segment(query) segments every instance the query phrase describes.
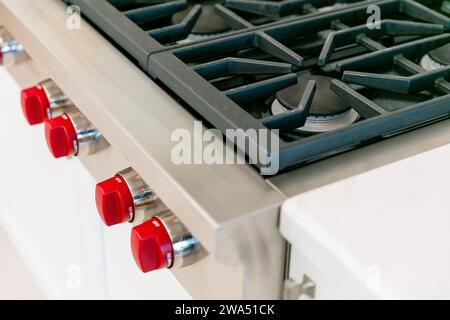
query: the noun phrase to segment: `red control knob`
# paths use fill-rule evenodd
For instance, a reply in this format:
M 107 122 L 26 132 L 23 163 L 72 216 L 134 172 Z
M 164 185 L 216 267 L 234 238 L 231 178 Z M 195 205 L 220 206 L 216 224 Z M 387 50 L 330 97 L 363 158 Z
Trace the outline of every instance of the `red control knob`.
M 127 222 L 131 220 L 134 214 L 135 209 L 132 195 L 128 186 L 124 179 L 119 175 L 116 176 L 96 185 L 96 200 L 97 208 L 101 218 L 107 226 L 110 226 Z
M 51 152 L 55 158 L 65 157 L 73 155 L 76 153 L 78 142 L 76 130 L 69 116 L 65 114 L 64 115 L 45 121 L 45 134 L 48 146 Z
M 30 125 L 38 124 L 44 122 L 48 117 L 48 110 L 50 107 L 50 103 L 46 93 L 44 89 L 40 86 L 36 86 L 23 90 L 21 93 L 21 99 L 22 109 L 25 116 Z
M 132 229 L 131 238 L 131 245 L 134 258 L 139 268 L 144 272 L 148 272 L 160 269 L 167 268 L 172 266 L 174 253 L 171 239 L 165 227 L 159 218 L 155 217 L 145 223 Z

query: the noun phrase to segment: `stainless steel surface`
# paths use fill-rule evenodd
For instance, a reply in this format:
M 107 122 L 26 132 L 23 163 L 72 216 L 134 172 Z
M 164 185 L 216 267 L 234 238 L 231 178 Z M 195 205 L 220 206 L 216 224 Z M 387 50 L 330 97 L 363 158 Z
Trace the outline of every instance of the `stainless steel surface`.
M 0 49 L 2 56 L 2 60 L 3 60 L 2 64 L 5 66 L 12 66 L 20 63 L 28 59 L 28 56 L 24 50 L 22 44 L 15 40 L 13 38 L 4 27 L 0 27 Z
M 57 0 L 3 0 L 0 5 L 0 20 L 24 46 L 37 65 L 37 69 L 44 71 L 46 78 L 52 78 L 113 146 L 81 160 L 96 178 L 105 179 L 124 167 L 132 166 L 200 242 L 209 255 L 191 266 L 172 271 L 194 298 L 281 298 L 283 284 L 284 256 L 284 242 L 277 228 L 280 205 L 285 199 L 276 192 L 250 167 L 243 165 L 176 165 L 171 160 L 171 150 L 174 145 L 170 138 L 175 129 L 184 128 L 194 133 L 194 118 L 101 36 L 86 23 L 82 23 L 81 29 L 70 30 L 66 28 L 67 15 L 64 4 Z M 116 167 L 119 162 L 127 166 Z M 109 159 L 112 163 L 105 163 L 104 159 Z M 18 75 L 25 70 L 17 70 Z M 116 171 L 110 171 L 114 166 Z
M 171 211 L 167 211 L 159 214 L 156 217 L 160 219 L 167 231 L 172 241 L 173 251 L 174 254 L 173 261 L 169 263 L 169 268 L 179 268 L 191 265 L 201 258 L 200 252 L 202 251 L 201 245 L 198 242 L 175 215 Z
M 64 113 L 69 111 L 75 107 L 71 101 L 65 95 L 57 85 L 51 79 L 47 79 L 39 83 L 39 84 L 45 92 L 49 101 L 50 105 L 48 112 L 48 117 L 49 119 L 60 116 Z
M 130 220 L 131 223 L 138 224 L 143 223 L 157 213 L 167 211 L 167 208 L 157 196 L 150 188 L 140 176 L 131 168 L 126 168 L 128 169 L 123 170 L 118 173 L 123 179 L 127 185 L 130 190 L 133 200 L 135 208 L 133 215 Z
M 100 151 L 108 146 L 108 144 L 102 135 L 84 115 L 78 110 L 73 109 L 67 112 L 62 116 L 68 116 L 72 122 L 74 126 L 75 130 L 77 134 L 77 142 L 74 142 L 74 156 L 85 156 L 93 154 Z

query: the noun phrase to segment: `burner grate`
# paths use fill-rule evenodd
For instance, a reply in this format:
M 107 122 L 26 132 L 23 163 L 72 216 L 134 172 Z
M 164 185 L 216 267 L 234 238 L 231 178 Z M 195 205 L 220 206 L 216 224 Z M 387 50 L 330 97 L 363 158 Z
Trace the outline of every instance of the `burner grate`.
M 156 54 L 150 57 L 149 73 L 160 79 L 207 120 L 225 133 L 228 128 L 243 129 L 242 135 L 248 129 L 279 129 L 281 140 L 279 154 L 281 170 L 366 142 L 371 139 L 383 137 L 450 114 L 450 98 L 449 83 L 442 78 L 448 77 L 450 66 L 433 71 L 426 71 L 413 61 L 429 51 L 450 43 L 450 18 L 414 1 L 386 0 L 376 2 L 386 19 L 379 22 L 379 28 L 373 30 L 367 29 L 367 5 L 363 5 L 296 20 L 228 37 Z M 316 93 L 316 83 L 311 81 L 305 91 L 297 109 L 278 115 L 265 114 L 256 116 L 249 111 L 254 103 L 258 104 L 282 89 L 297 84 L 298 74 L 310 69 L 317 73 L 332 75 L 336 78 L 331 85 L 331 90 L 361 115 L 360 121 L 342 129 L 306 137 L 292 132 L 304 124 Z M 425 90 L 434 90 L 426 101 L 404 106 L 391 98 L 389 108 L 380 104 L 360 87 L 399 94 L 413 94 Z M 411 75 L 363 73 L 360 69 L 389 68 L 394 66 Z M 269 147 L 255 139 L 249 145 L 259 145 L 259 156 L 265 153 L 266 159 L 250 159 L 254 162 L 269 160 L 273 155 Z M 305 39 L 310 36 L 322 33 L 323 38 L 295 47 L 288 45 L 292 39 Z M 236 86 L 229 88 L 226 84 L 233 77 L 243 81 Z M 309 56 L 302 51 L 303 47 L 314 52 Z
M 79 6 L 83 15 L 104 32 L 119 46 L 126 50 L 143 68 L 147 68 L 148 58 L 151 54 L 173 48 L 187 45 L 242 32 L 256 29 L 271 24 L 277 24 L 284 20 L 294 19 L 295 17 L 320 14 L 320 10 L 330 6 L 349 7 L 364 0 L 325 0 L 251 1 L 243 0 L 239 1 L 211 0 L 196 1 L 184 0 L 143 0 L 62 0 L 69 4 Z M 205 30 L 196 36 L 191 37 L 199 24 Z M 213 24 L 222 24 L 223 28 L 218 30 L 210 29 Z M 204 15 L 214 15 L 214 18 L 203 18 Z M 174 19 L 175 15 L 180 15 L 182 19 Z M 254 3 L 258 4 L 255 8 Z
M 202 8 L 201 4 L 190 5 L 189 1 L 144 1 L 142 6 L 128 6 L 132 1 L 125 0 L 105 1 L 69 0 L 75 4 L 80 4 L 86 15 L 132 55 L 153 78 L 160 80 L 209 123 L 226 134 L 228 129 L 234 129 L 237 135 L 234 139 L 245 139 L 249 144 L 239 153 L 247 155 L 250 162 L 262 168 L 277 156 L 280 169 L 285 169 L 401 132 L 450 115 L 450 65 L 426 71 L 419 63 L 424 55 L 435 49 L 450 44 L 450 19 L 446 14 L 446 4 L 437 0 L 385 0 L 347 1 L 346 5 L 338 1 L 291 0 L 277 1 L 230 0 L 215 4 L 215 11 L 232 31 L 200 41 L 173 45 L 168 43 L 182 38 L 192 31 L 200 16 Z M 320 92 L 316 80 L 307 81 L 297 107 L 284 113 L 272 114 L 269 109 L 278 91 L 298 84 L 298 78 L 309 74 L 333 78 L 328 89 L 359 114 L 359 119 L 346 127 L 309 136 L 298 130 L 311 117 L 313 101 Z M 166 17 L 185 9 L 187 13 L 179 24 L 154 27 L 153 20 Z M 381 19 L 372 29 L 367 26 L 369 5 L 376 5 L 381 11 Z M 266 143 L 274 133 L 280 137 L 280 149 L 274 150 Z M 246 133 L 249 128 L 268 133 L 254 137 Z M 258 155 L 249 152 L 257 147 Z M 265 23 L 254 23 L 262 18 Z

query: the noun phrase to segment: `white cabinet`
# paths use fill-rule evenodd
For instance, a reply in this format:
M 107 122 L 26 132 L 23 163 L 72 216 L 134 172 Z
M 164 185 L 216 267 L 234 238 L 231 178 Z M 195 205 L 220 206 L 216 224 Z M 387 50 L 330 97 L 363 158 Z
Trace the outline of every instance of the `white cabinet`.
M 94 192 L 96 182 L 91 176 L 78 159 L 53 159 L 46 147 L 43 125 L 31 127 L 25 121 L 20 108 L 20 89 L 4 69 L 0 69 L 0 88 L 2 104 L 0 115 L 2 122 L 0 129 L 0 221 L 43 291 L 48 298 L 65 299 L 129 298 L 142 299 L 175 298 L 190 298 L 168 270 L 146 275 L 141 274 L 135 265 L 129 248 L 130 226 L 126 225 L 106 230 L 101 224 L 95 205 Z
M 450 144 L 347 179 L 321 188 L 310 191 L 288 200 L 282 208 L 281 231 L 292 245 L 290 276 L 299 283 L 305 274 L 315 283 L 317 299 L 344 298 L 358 298 L 450 299 L 450 204 L 449 200 L 450 182 Z

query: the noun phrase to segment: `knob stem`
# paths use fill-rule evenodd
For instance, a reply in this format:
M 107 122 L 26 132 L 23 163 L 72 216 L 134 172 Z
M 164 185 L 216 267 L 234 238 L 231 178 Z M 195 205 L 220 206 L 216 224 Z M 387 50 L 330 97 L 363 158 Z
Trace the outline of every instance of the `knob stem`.
M 88 155 L 93 154 L 100 150 L 100 143 L 103 138 L 101 134 L 87 118 L 78 110 L 72 110 L 66 113 L 66 114 L 70 119 L 74 127 L 77 136 L 77 140 L 76 149 L 74 153 L 75 156 L 84 156 Z
M 70 100 L 54 81 L 50 79 L 48 79 L 39 83 L 38 86 L 43 89 L 47 97 L 49 104 L 48 117 L 49 119 L 54 118 L 60 116 L 65 113 L 75 108 L 74 104 Z
M 144 221 L 146 215 L 145 211 L 149 209 L 154 206 L 158 199 L 157 195 L 156 195 L 142 178 L 137 174 L 135 170 L 131 168 L 128 168 L 118 173 L 124 180 L 129 188 L 131 194 L 133 199 L 134 207 L 134 214 L 130 222 L 139 221 Z
M 21 44 L 13 39 L 11 35 L 2 27 L 0 27 L 0 64 L 9 67 L 15 65 L 28 59 L 29 58 Z
M 58 117 L 45 121 L 45 133 L 48 146 L 55 158 L 75 156 L 86 155 L 92 154 L 98 151 L 107 145 L 106 141 L 87 118 L 77 109 L 73 109 L 59 117 Z
M 52 80 L 48 79 L 39 83 L 37 86 L 32 87 L 22 90 L 21 95 L 21 102 L 24 115 L 30 125 L 40 124 L 46 120 L 60 116 L 67 112 L 76 108 L 62 91 Z
M 148 272 L 160 269 L 167 268 L 171 269 L 184 267 L 192 264 L 198 259 L 201 246 L 175 215 L 169 211 L 158 214 L 148 221 L 140 225 L 133 228 L 131 236 L 131 245 L 134 259 L 139 268 L 144 272 Z
M 99 214 L 105 224 L 110 226 L 127 222 L 138 224 L 148 220 L 154 216 L 158 212 L 166 211 L 167 209 L 142 178 L 130 167 L 116 174 L 114 177 L 97 184 L 96 189 L 96 201 Z
M 170 267 L 171 268 L 179 268 L 191 265 L 197 260 L 197 254 L 200 246 L 197 240 L 174 214 L 169 211 L 167 211 L 156 215 L 164 225 L 170 237 L 172 242 L 173 252 L 173 258 L 174 260 Z

